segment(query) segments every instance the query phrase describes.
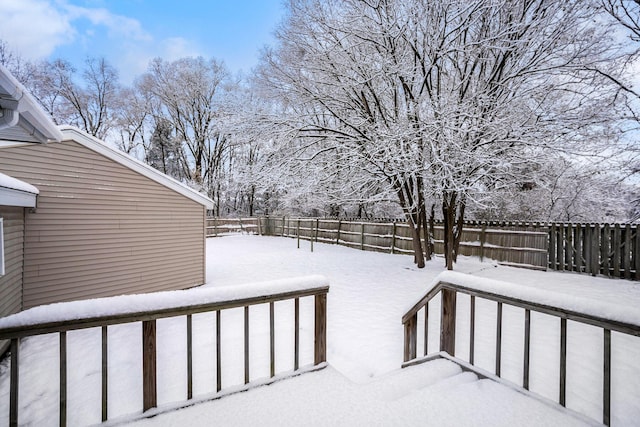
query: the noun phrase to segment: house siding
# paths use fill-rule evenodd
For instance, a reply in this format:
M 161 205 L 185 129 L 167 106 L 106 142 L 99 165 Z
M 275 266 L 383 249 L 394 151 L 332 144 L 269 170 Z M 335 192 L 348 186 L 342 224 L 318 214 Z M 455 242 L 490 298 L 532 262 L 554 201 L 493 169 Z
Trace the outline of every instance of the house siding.
M 0 170 L 37 187 L 40 191 L 35 213 L 26 213 L 25 254 L 23 304 L 25 308 L 53 302 L 186 288 L 205 283 L 203 240 L 205 209 L 202 205 L 74 141 L 46 145 L 0 148 Z
M 20 207 L 14 207 L 0 206 L 0 217 L 3 218 L 4 238 L 5 260 L 5 274 L 0 277 L 0 317 L 5 316 L 19 312 L 22 308 L 22 288 L 23 266 L 24 224 L 24 208 Z M 1 356 L 8 347 L 10 341 L 0 341 L 0 354 Z

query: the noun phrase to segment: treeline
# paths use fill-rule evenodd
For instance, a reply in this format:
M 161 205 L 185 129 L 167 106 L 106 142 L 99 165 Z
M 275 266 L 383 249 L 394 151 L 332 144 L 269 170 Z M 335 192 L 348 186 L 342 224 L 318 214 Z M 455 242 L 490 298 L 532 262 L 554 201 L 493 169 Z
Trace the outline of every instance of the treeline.
M 623 221 L 637 218 L 637 132 L 640 121 L 640 95 L 633 87 L 633 67 L 640 53 L 639 3 L 626 0 L 571 0 L 559 3 L 540 0 L 479 0 L 469 1 L 386 0 L 377 2 L 296 0 L 289 2 L 286 18 L 276 32 L 277 44 L 265 48 L 259 66 L 247 77 L 233 76 L 219 59 L 185 58 L 174 61 L 153 59 L 146 72 L 127 87 L 119 82 L 117 70 L 102 58 L 89 59 L 79 71 L 62 59 L 29 63 L 12 54 L 8 46 L 0 44 L 0 60 L 28 87 L 57 123 L 69 123 L 114 144 L 158 169 L 206 193 L 215 201 L 214 215 L 295 215 L 405 217 L 413 233 L 417 264 L 424 265 L 421 236 L 432 218 L 444 219 L 444 249 L 449 267 L 455 260 L 463 219 L 558 221 Z

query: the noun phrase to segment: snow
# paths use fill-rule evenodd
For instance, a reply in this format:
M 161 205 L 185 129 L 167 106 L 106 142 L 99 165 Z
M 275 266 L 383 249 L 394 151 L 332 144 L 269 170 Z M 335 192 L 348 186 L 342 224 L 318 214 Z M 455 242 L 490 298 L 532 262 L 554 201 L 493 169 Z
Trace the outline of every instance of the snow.
M 41 323 L 58 322 L 105 316 L 123 316 L 148 311 L 153 311 L 176 307 L 187 307 L 196 305 L 244 299 L 262 295 L 266 295 L 298 291 L 328 286 L 327 279 L 319 275 L 307 276 L 290 279 L 266 281 L 226 287 L 204 287 L 187 290 L 171 291 L 93 299 L 53 304 L 35 307 L 0 319 L 0 328 L 24 327 Z
M 637 307 L 622 305 L 617 300 L 615 303 L 573 294 L 571 299 L 567 299 L 567 294 L 547 289 L 541 289 L 493 279 L 481 278 L 453 271 L 446 271 L 439 274 L 432 283 L 432 289 L 441 281 L 451 283 L 473 289 L 501 295 L 539 304 L 552 306 L 562 309 L 599 317 L 605 319 L 640 325 L 640 314 Z
M 310 287 L 329 282 L 327 338 L 329 368 L 139 422 L 135 425 L 318 425 L 415 425 L 419 424 L 443 425 L 577 425 L 581 423 L 497 383 L 478 379 L 446 361 L 435 361 L 402 370 L 403 344 L 402 315 L 431 288 L 439 275 L 486 289 L 539 299 L 627 320 L 638 319 L 632 310 L 640 305 L 640 283 L 568 273 L 525 270 L 462 257 L 453 272 L 443 272 L 443 260 L 438 258 L 417 270 L 409 256 L 369 252 L 316 242 L 311 253 L 309 241 L 302 241 L 298 250 L 296 239 L 242 235 L 207 238 L 207 285 L 201 289 L 163 293 L 154 304 L 196 301 L 195 295 L 222 298 L 271 287 L 274 283 L 295 286 L 301 275 Z M 21 346 L 20 425 L 45 425 L 58 414 L 58 337 L 54 334 L 24 340 Z M 567 406 L 600 421 L 602 409 L 602 330 L 568 322 L 568 375 Z M 69 426 L 100 423 L 100 329 L 68 332 L 69 383 Z M 139 323 L 109 327 L 109 418 L 141 413 L 141 328 Z M 158 320 L 158 400 L 161 408 L 186 400 L 185 317 Z M 630 425 L 640 418 L 639 368 L 635 362 L 640 351 L 640 339 L 613 333 L 613 388 L 612 401 L 613 425 Z M 557 402 L 559 354 L 559 319 L 532 313 L 531 390 Z M 193 316 L 194 350 L 194 395 L 196 399 L 215 395 L 215 315 L 208 313 Z M 222 311 L 222 340 L 223 390 L 235 390 L 243 384 L 242 338 L 242 308 Z M 503 315 L 502 378 L 520 385 L 522 380 L 522 311 L 505 305 Z M 476 366 L 492 373 L 495 365 L 495 303 L 476 299 Z M 269 378 L 269 311 L 266 305 L 251 307 L 251 379 Z M 293 364 L 292 302 L 280 302 L 276 304 L 276 373 L 291 371 Z M 313 298 L 301 298 L 301 367 L 313 364 Z M 468 298 L 459 295 L 456 357 L 468 358 Z M 8 360 L 0 364 L 0 424 L 8 419 Z M 429 352 L 438 350 L 439 298 L 430 303 Z M 122 306 L 137 306 L 127 297 L 120 297 Z M 78 312 L 97 310 L 94 300 Z M 467 273 L 483 280 L 472 280 L 458 273 Z M 419 331 L 419 357 L 423 345 Z M 276 280 L 270 284 L 245 284 Z
M 34 194 L 39 194 L 39 190 L 32 185 L 12 177 L 2 173 L 0 173 L 0 187 L 8 188 L 10 189 L 17 190 Z
M 148 419 L 132 424 L 136 426 L 183 425 L 187 419 L 190 426 L 206 426 L 214 424 L 228 426 L 414 426 L 422 425 L 437 426 L 485 425 L 496 426 L 582 426 L 586 424 L 540 402 L 530 399 L 519 393 L 488 380 L 479 380 L 475 374 L 462 371 L 458 365 L 446 360 L 437 360 L 429 363 L 377 378 L 365 385 L 352 382 L 331 367 L 316 373 L 304 375 L 251 391 L 251 404 L 247 404 L 247 395 L 240 394 L 164 415 L 158 419 Z M 533 416 L 523 418 L 525 412 Z

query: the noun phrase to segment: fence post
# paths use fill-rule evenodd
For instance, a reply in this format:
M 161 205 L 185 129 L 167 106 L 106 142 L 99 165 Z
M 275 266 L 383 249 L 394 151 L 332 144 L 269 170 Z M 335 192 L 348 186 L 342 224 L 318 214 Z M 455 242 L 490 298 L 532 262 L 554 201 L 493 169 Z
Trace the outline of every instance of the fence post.
M 336 240 L 336 244 L 339 245 L 340 237 L 341 224 L 341 220 L 339 218 L 338 223 L 337 236 Z
M 482 224 L 480 235 L 480 260 L 482 263 L 484 256 L 484 246 L 486 242 L 486 224 L 484 221 Z
M 297 247 L 299 250 L 300 246 L 300 219 L 298 219 L 297 222 L 297 232 L 296 230 L 297 238 Z
M 440 347 L 440 351 L 444 351 L 453 356 L 455 356 L 455 340 L 456 318 L 456 290 L 442 289 L 441 310 L 441 324 Z
M 635 274 L 634 278 L 637 280 L 640 280 L 640 237 L 638 234 L 640 231 L 640 227 L 637 225 L 635 225 L 634 248 L 634 255 L 633 255 Z
M 364 238 L 365 240 L 364 232 L 365 226 L 364 221 L 361 225 L 361 250 L 364 250 Z
M 311 219 L 310 222 L 310 227 L 309 236 L 311 252 L 313 252 L 314 238 L 314 228 L 313 219 Z
M 394 219 L 392 226 L 392 231 L 391 250 L 391 254 L 394 254 L 395 252 L 396 233 L 396 222 Z
M 632 258 L 631 257 L 632 252 L 631 249 L 631 225 L 627 223 L 625 227 L 624 242 L 623 262 L 624 266 L 624 279 L 631 279 L 630 271 L 631 273 L 630 263 Z
M 600 231 L 600 225 L 596 223 L 593 230 L 592 237 L 592 248 L 591 252 L 592 258 L 591 260 L 592 266 L 591 270 L 592 276 L 596 276 L 600 271 L 599 253 Z
M 327 297 L 327 293 L 323 293 L 315 295 L 315 325 L 314 360 L 314 364 L 317 365 L 326 361 L 326 324 L 327 318 L 326 313 Z
M 575 263 L 576 269 L 575 269 L 578 273 L 582 272 L 583 257 L 584 237 L 584 233 L 581 224 L 576 224 L 576 230 L 574 242 L 575 248 Z
M 562 271 L 565 269 L 564 262 L 565 256 L 564 258 L 565 246 L 565 224 L 561 222 L 558 226 L 557 244 L 556 259 L 558 266 L 557 270 Z
M 555 223 L 551 223 L 549 231 L 549 267 L 553 270 L 557 270 L 556 263 L 556 227 Z
M 621 277 L 620 270 L 621 264 L 620 260 L 624 257 L 622 256 L 621 239 L 621 230 L 620 225 L 616 223 L 614 226 L 614 234 L 612 246 L 611 250 L 613 257 L 613 261 L 614 277 Z
M 143 412 L 149 409 L 157 406 L 157 387 L 156 364 L 156 320 L 142 321 L 143 377 Z

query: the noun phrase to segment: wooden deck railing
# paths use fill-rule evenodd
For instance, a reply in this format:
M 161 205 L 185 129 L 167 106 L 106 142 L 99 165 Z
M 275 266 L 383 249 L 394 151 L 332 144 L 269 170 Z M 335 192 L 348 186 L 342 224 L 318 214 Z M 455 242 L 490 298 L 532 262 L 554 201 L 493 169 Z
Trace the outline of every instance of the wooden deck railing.
M 636 324 L 613 320 L 573 310 L 540 303 L 464 285 L 465 279 L 460 285 L 453 280 L 441 280 L 402 317 L 404 328 L 404 366 L 420 362 L 417 355 L 418 333 L 418 312 L 424 309 L 424 357 L 429 354 L 428 341 L 429 302 L 441 292 L 440 335 L 440 350 L 455 357 L 456 329 L 457 293 L 470 295 L 469 329 L 469 349 L 468 362 L 474 366 L 475 340 L 476 297 L 497 302 L 496 322 L 495 375 L 501 377 L 502 329 L 502 319 L 503 303 L 524 309 L 524 342 L 522 387 L 529 391 L 531 342 L 531 311 L 538 312 L 560 318 L 560 354 L 558 403 L 566 407 L 567 363 L 567 320 L 594 326 L 603 329 L 603 407 L 602 422 L 606 425 L 610 425 L 611 419 L 611 331 L 640 337 L 640 323 Z M 449 275 L 456 277 L 454 273 Z
M 249 369 L 249 306 L 261 304 L 269 304 L 270 356 L 270 377 L 275 377 L 275 337 L 274 302 L 293 299 L 294 307 L 294 371 L 299 370 L 300 350 L 300 310 L 299 299 L 305 297 L 315 297 L 315 306 L 314 365 L 319 365 L 326 361 L 326 305 L 329 286 L 325 285 L 270 294 L 259 294 L 244 298 L 172 307 L 141 312 L 116 314 L 105 316 L 88 317 L 80 319 L 31 324 L 27 326 L 0 327 L 0 340 L 10 340 L 10 380 L 9 425 L 13 427 L 19 425 L 18 402 L 20 340 L 26 337 L 43 334 L 58 333 L 60 345 L 59 363 L 60 381 L 59 389 L 60 397 L 59 426 L 65 426 L 67 422 L 67 331 L 89 328 L 100 327 L 102 331 L 102 371 L 101 375 L 102 421 L 108 420 L 108 352 L 107 327 L 112 325 L 136 322 L 142 322 L 142 367 L 143 389 L 142 404 L 143 412 L 157 406 L 156 337 L 156 320 L 170 317 L 185 316 L 187 324 L 187 400 L 193 398 L 192 315 L 197 313 L 216 312 L 216 391 L 220 392 L 222 388 L 221 344 L 221 310 L 244 307 L 244 381 L 247 385 L 251 380 Z

